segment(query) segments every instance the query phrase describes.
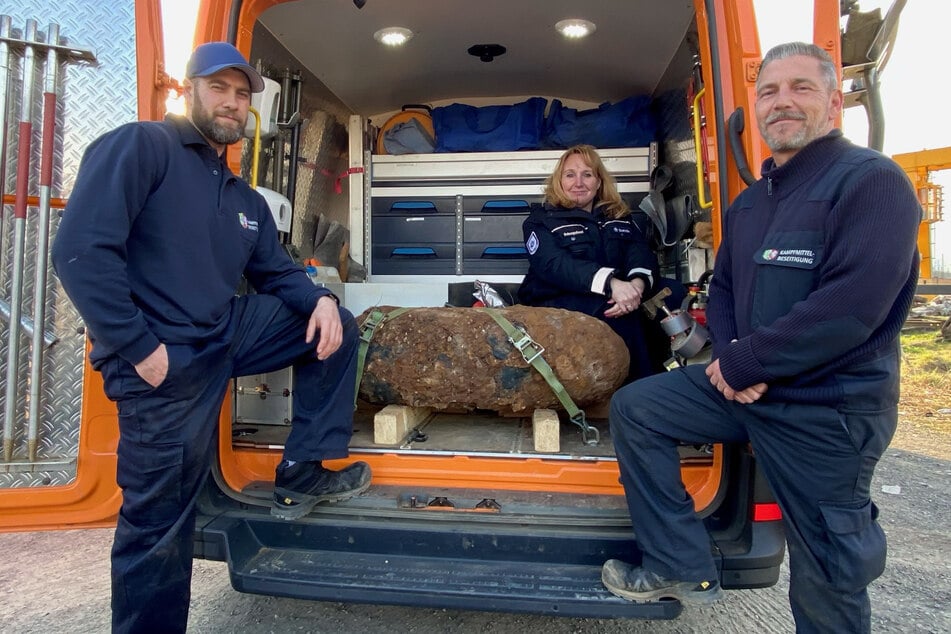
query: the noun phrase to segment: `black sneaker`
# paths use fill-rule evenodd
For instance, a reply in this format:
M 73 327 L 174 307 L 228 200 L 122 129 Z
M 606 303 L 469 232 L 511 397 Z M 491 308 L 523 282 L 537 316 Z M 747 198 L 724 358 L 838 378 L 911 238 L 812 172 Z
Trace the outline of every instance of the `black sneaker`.
M 641 567 L 636 567 L 616 559 L 610 559 L 602 566 L 602 582 L 611 593 L 622 598 L 638 602 L 652 602 L 667 599 L 676 599 L 684 603 L 699 605 L 710 605 L 722 598 L 723 593 L 717 580 L 694 582 L 686 582 L 667 579 Z
M 370 487 L 371 469 L 366 462 L 356 462 L 339 471 L 328 470 L 318 462 L 298 462 L 289 467 L 283 460 L 277 467 L 271 514 L 282 519 L 293 520 L 305 516 L 318 504 L 324 502 L 332 503 L 349 499 L 366 491 Z

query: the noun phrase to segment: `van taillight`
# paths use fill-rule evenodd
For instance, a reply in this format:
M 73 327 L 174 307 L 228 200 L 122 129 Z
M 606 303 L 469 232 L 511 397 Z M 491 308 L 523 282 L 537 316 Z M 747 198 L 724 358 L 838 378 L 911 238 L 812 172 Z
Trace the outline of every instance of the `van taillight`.
M 753 522 L 770 521 L 774 521 L 782 519 L 782 514 L 779 506 L 775 503 L 760 503 L 758 504 L 754 504 L 753 513 Z

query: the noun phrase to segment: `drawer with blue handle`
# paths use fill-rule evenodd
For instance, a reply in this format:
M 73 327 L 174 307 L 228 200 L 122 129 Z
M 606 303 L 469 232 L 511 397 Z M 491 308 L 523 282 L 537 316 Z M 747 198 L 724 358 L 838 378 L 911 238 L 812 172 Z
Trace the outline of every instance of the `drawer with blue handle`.
M 371 215 L 394 215 L 417 214 L 421 215 L 442 214 L 454 215 L 456 211 L 456 196 L 427 196 L 416 197 L 396 196 L 374 196 L 371 201 Z
M 463 220 L 463 274 L 525 274 L 528 268 L 527 253 L 523 243 L 522 225 L 530 210 L 531 201 L 521 198 L 468 198 L 464 199 L 465 214 Z
M 429 274 L 450 275 L 455 273 L 455 250 L 456 220 L 454 215 L 434 214 L 413 214 L 395 215 L 384 216 L 374 215 L 371 220 L 372 245 L 371 254 L 371 272 L 375 275 L 402 275 Z

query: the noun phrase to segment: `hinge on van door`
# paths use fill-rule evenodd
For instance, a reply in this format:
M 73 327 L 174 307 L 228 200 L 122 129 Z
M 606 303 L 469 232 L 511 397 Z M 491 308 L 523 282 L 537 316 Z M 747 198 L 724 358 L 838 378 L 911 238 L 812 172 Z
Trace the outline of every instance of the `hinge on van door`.
M 177 96 L 181 96 L 183 92 L 183 86 L 178 80 L 173 78 L 166 72 L 166 68 L 164 62 L 157 62 L 156 64 L 154 85 L 157 89 L 164 90 L 173 91 Z

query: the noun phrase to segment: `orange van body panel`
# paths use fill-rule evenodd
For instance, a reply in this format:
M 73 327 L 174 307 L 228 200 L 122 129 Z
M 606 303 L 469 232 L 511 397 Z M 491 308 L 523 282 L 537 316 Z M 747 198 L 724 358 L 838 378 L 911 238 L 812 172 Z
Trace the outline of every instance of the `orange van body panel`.
M 78 453 L 75 479 L 68 485 L 48 488 L 12 489 L 0 489 L 0 532 L 102 527 L 114 525 L 121 501 L 121 494 L 116 483 L 116 452 L 118 441 L 118 420 L 115 405 L 104 396 L 100 375 L 90 367 L 87 359 L 84 369 L 84 383 Z
M 100 375 L 90 367 L 88 357 L 84 362 L 81 416 L 75 479 L 68 485 L 46 488 L 0 489 L 0 532 L 114 526 L 121 501 L 121 494 L 116 483 L 116 452 L 118 441 L 118 419 L 115 405 L 105 397 Z M 164 67 L 164 55 L 160 0 L 135 0 L 135 15 L 138 115 L 141 120 L 161 119 L 164 114 L 167 91 L 159 79 Z M 58 198 L 52 207 L 61 208 L 66 203 Z

